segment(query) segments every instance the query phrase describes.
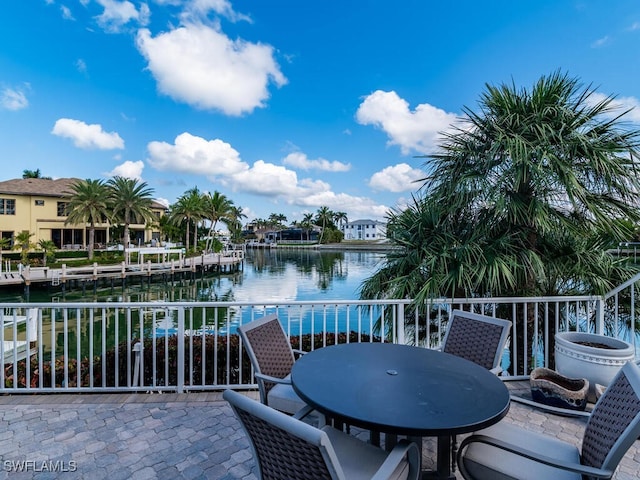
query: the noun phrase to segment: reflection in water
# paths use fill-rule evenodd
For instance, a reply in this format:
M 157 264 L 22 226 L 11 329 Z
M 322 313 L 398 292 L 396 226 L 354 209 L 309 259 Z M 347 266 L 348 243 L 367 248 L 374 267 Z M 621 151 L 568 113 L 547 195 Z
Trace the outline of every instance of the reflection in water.
M 90 288 L 68 291 L 63 295 L 61 291 L 31 289 L 30 302 L 195 302 L 248 302 L 257 304 L 256 310 L 273 311 L 274 306 L 282 306 L 298 300 L 319 302 L 316 307 L 302 306 L 279 310 L 280 316 L 292 333 L 329 331 L 334 332 L 353 329 L 353 322 L 360 321 L 372 324 L 375 318 L 374 312 L 360 313 L 355 307 L 330 308 L 330 300 L 357 300 L 360 283 L 375 271 L 382 254 L 370 252 L 322 252 L 311 250 L 260 249 L 248 251 L 242 271 L 234 274 L 181 279 L 173 282 L 129 283 L 125 289 L 119 286 L 96 289 Z M 98 355 L 102 348 L 111 348 L 116 340 L 131 329 L 137 337 L 171 333 L 177 324 L 177 310 L 159 304 L 157 309 L 148 306 L 132 309 L 128 318 L 123 309 L 107 310 L 92 308 L 43 310 L 43 346 L 55 356 L 75 356 L 78 350 L 83 357 Z M 250 308 L 234 306 L 195 306 L 185 311 L 185 328 L 193 334 L 216 331 L 220 334 L 232 333 L 240 322 L 249 321 L 255 313 Z M 1 302 L 26 302 L 20 293 L 1 292 L 0 297 Z M 65 343 L 64 330 L 69 336 Z
M 118 285 L 98 288 L 95 292 L 89 284 L 85 289 L 68 290 L 63 294 L 59 288 L 49 290 L 32 287 L 30 297 L 26 299 L 21 290 L 0 292 L 0 302 L 80 302 L 221 301 L 279 303 L 300 300 L 315 300 L 334 299 L 349 300 L 358 299 L 360 283 L 375 271 L 383 253 L 354 251 L 338 252 L 319 251 L 312 249 L 248 249 L 242 272 L 227 275 L 180 279 L 173 282 L 129 283 L 124 289 Z

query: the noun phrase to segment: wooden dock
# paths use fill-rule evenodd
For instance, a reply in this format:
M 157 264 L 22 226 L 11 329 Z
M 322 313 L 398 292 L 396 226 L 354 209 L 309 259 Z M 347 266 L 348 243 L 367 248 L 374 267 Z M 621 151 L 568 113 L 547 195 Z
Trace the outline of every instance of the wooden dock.
M 96 285 L 100 282 L 108 281 L 126 284 L 128 280 L 135 279 L 139 281 L 146 279 L 150 281 L 156 276 L 161 276 L 166 279 L 171 279 L 178 276 L 190 275 L 194 277 L 198 273 L 230 273 L 241 270 L 244 260 L 244 251 L 237 250 L 222 254 L 207 254 L 176 260 L 128 264 L 124 262 L 114 265 L 99 265 L 95 263 L 91 266 L 77 267 L 68 267 L 63 264 L 61 268 L 35 267 L 26 267 L 20 271 L 6 272 L 0 274 L 0 288 L 12 286 L 23 286 L 28 291 L 31 285 L 58 287 L 63 289 L 82 283 L 86 284 L 92 282 Z

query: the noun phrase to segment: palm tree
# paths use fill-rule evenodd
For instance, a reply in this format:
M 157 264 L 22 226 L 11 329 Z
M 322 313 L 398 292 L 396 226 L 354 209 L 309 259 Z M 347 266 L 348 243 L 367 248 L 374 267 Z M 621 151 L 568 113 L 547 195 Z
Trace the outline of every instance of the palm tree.
M 311 213 L 307 213 L 303 215 L 303 218 L 301 222 L 301 226 L 306 229 L 307 233 L 307 240 L 309 240 L 309 233 L 313 226 L 313 214 Z
M 154 221 L 154 217 L 151 209 L 153 190 L 144 182 L 119 176 L 115 176 L 106 183 L 109 190 L 109 200 L 112 210 L 112 218 L 118 219 L 124 226 L 123 238 L 124 252 L 125 260 L 127 257 L 127 250 L 130 242 L 129 233 L 129 225 L 134 222 L 149 223 Z
M 233 205 L 231 205 L 229 213 L 226 220 L 227 221 L 227 225 L 230 231 L 232 240 L 235 243 L 241 240 L 242 236 L 242 219 L 248 216 L 242 212 L 243 208 Z
M 55 252 L 57 248 L 54 242 L 50 240 L 41 239 L 38 243 L 38 247 L 43 251 L 43 266 L 46 266 L 48 257 L 52 256 L 53 252 Z
M 25 169 L 23 172 L 22 178 L 25 179 L 35 178 L 36 179 L 46 179 L 51 180 L 51 177 L 45 177 L 41 175 L 41 173 L 40 169 L 33 170 Z
M 89 260 L 92 260 L 94 255 L 95 231 L 96 223 L 103 223 L 108 217 L 110 210 L 108 200 L 110 192 L 106 184 L 101 180 L 97 180 L 85 179 L 87 180 L 77 181 L 71 186 L 72 194 L 68 207 L 68 216 L 64 224 L 85 224 L 89 223 L 89 235 L 87 249 Z
M 318 209 L 316 216 L 316 222 L 322 226 L 322 229 L 320 238 L 319 243 L 322 243 L 323 238 L 325 233 L 325 231 L 328 225 L 333 225 L 334 214 L 327 206 L 323 206 Z
M 213 243 L 213 239 L 218 221 L 222 221 L 224 222 L 231 213 L 233 202 L 224 195 L 217 191 L 212 194 L 206 194 L 204 200 L 204 215 L 206 219 L 210 221 L 210 226 L 205 249 L 210 250 Z
M 343 226 L 344 225 L 348 223 L 348 217 L 346 213 L 344 212 L 335 212 L 334 215 L 334 221 L 337 222 L 340 227 L 341 230 Z
M 424 181 L 421 194 L 406 210 L 391 212 L 388 225 L 391 242 L 399 248 L 388 255 L 383 268 L 366 280 L 361 291 L 361 298 L 405 295 L 419 302 L 433 297 L 524 296 L 579 294 L 602 294 L 637 270 L 632 264 L 607 254 L 605 250 L 632 235 L 627 225 L 637 224 L 640 186 L 638 155 L 640 132 L 621 122 L 625 112 L 617 112 L 612 97 L 596 98 L 590 87 L 584 87 L 576 80 L 558 72 L 538 80 L 531 89 L 517 89 L 514 85 L 488 86 L 482 95 L 478 113 L 466 108 L 463 124 L 448 133 L 425 165 L 429 175 Z M 534 310 L 527 309 L 527 325 L 532 329 Z
M 422 298 L 439 296 L 478 295 L 506 296 L 575 293 L 603 293 L 619 279 L 628 276 L 632 267 L 604 254 L 603 238 L 618 242 L 630 237 L 626 223 L 613 220 L 624 219 L 637 224 L 640 184 L 637 160 L 640 131 L 629 128 L 620 121 L 625 112 L 616 112 L 611 97 L 596 99 L 589 87 L 583 88 L 577 80 L 556 72 L 538 81 L 531 90 L 519 90 L 513 85 L 489 86 L 481 97 L 479 114 L 466 108 L 465 124 L 448 134 L 426 165 L 431 174 L 424 179 L 423 194 L 405 212 L 392 212 L 389 221 L 390 240 L 400 246 L 406 259 L 403 263 L 394 255 L 369 286 L 378 285 L 382 292 L 420 290 L 410 292 Z M 399 287 L 399 283 L 411 283 L 416 287 Z M 368 295 L 374 295 L 374 288 L 364 288 Z
M 186 223 L 186 239 L 185 244 L 188 249 L 190 246 L 190 226 L 193 221 L 194 225 L 194 250 L 196 249 L 197 243 L 197 224 L 204 215 L 204 199 L 197 187 L 188 190 L 171 206 L 169 216 L 171 222 L 175 224 Z
M 14 250 L 21 250 L 21 261 L 22 265 L 26 266 L 29 264 L 29 260 L 28 256 L 30 249 L 34 248 L 34 244 L 31 242 L 31 238 L 34 234 L 26 230 L 21 232 L 15 236 Z
M 11 238 L 4 237 L 0 237 L 0 274 L 2 271 L 2 261 L 3 263 L 2 254 L 3 250 L 6 249 L 11 246 Z

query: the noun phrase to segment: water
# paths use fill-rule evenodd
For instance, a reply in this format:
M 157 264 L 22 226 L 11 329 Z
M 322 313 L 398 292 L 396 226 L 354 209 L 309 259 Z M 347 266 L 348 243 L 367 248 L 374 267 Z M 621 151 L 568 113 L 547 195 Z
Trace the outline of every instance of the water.
M 384 253 L 351 251 L 337 252 L 291 249 L 261 249 L 247 251 L 242 271 L 232 274 L 179 279 L 173 282 L 129 283 L 124 289 L 119 285 L 101 287 L 94 291 L 92 282 L 85 287 L 63 292 L 59 289 L 32 288 L 28 300 L 21 289 L 0 292 L 0 302 L 66 303 L 71 302 L 230 302 L 239 303 L 248 302 L 258 304 L 255 308 L 231 306 L 217 308 L 198 306 L 188 309 L 185 318 L 185 329 L 192 334 L 215 333 L 223 335 L 235 332 L 237 326 L 259 316 L 270 313 L 278 313 L 285 329 L 291 334 L 347 331 L 353 328 L 354 318 L 363 316 L 354 306 L 323 308 L 333 300 L 354 300 L 359 298 L 360 283 L 375 271 Z M 73 358 L 78 351 L 84 356 L 89 355 L 91 343 L 96 347 L 104 341 L 109 348 L 126 338 L 121 336 L 131 328 L 125 315 L 118 315 L 111 309 L 104 319 L 102 311 L 94 311 L 93 330 L 93 342 L 89 341 L 88 311 L 68 310 L 68 319 L 65 323 L 71 342 L 65 344 L 60 311 L 53 322 L 53 311 L 43 310 L 43 343 L 59 355 L 65 351 Z M 145 337 L 171 335 L 177 331 L 177 308 L 147 308 L 131 310 L 131 325 L 138 325 L 142 319 Z M 282 307 L 295 301 L 312 301 L 322 303 L 318 308 L 306 305 L 289 308 Z M 373 331 L 373 320 L 361 330 Z
M 177 280 L 173 283 L 154 282 L 150 284 L 130 284 L 123 290 L 118 284 L 114 287 L 101 287 L 94 293 L 92 286 L 63 293 L 58 289 L 31 289 L 28 299 L 21 288 L 10 291 L 0 291 L 0 302 L 52 302 L 181 301 L 216 301 L 255 302 L 269 304 L 283 304 L 299 300 L 351 300 L 359 298 L 359 289 L 362 281 L 375 272 L 384 254 L 377 252 L 345 251 L 322 251 L 302 249 L 248 249 L 242 272 L 226 275 L 212 275 L 202 278 Z

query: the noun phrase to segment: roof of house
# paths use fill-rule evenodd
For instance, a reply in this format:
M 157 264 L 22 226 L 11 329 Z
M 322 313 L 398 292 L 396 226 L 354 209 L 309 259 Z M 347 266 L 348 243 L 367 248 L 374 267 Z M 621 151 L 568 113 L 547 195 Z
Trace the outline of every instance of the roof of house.
M 75 178 L 62 178 L 54 179 L 32 178 L 24 179 L 13 179 L 5 181 L 0 181 L 0 194 L 23 195 L 33 195 L 49 197 L 66 198 L 72 194 L 72 185 L 76 182 L 81 181 L 81 179 Z M 152 208 L 157 209 L 166 209 L 165 205 L 155 200 L 152 200 Z
M 363 219 L 359 220 L 349 221 L 346 226 L 359 225 L 367 224 L 382 225 L 387 225 L 385 224 L 387 223 L 374 220 L 367 219 Z
M 35 195 L 55 197 L 65 197 L 70 195 L 71 191 L 71 185 L 79 179 L 72 178 L 46 179 L 39 178 L 29 178 L 25 179 L 14 179 L 0 182 L 0 194 L 28 195 Z

